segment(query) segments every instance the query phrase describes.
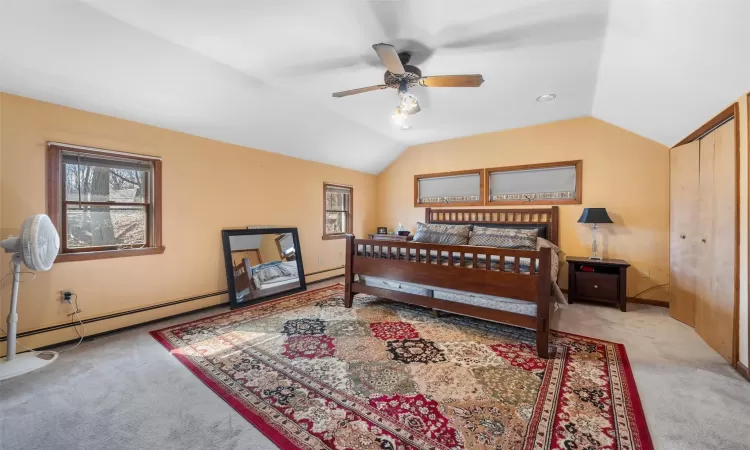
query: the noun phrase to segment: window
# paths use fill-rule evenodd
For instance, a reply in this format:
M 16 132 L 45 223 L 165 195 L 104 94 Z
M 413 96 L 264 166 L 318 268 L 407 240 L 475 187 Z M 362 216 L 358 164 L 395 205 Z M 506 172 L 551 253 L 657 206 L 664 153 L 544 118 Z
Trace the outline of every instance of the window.
M 352 234 L 352 216 L 353 194 L 353 188 L 349 186 L 324 183 L 324 207 L 323 230 L 323 239 L 331 239 L 342 238 L 347 234 Z
M 527 204 L 557 205 L 562 204 L 582 204 L 582 160 L 559 162 L 487 169 L 487 184 L 489 189 L 488 204 L 520 205 Z
M 81 260 L 162 253 L 161 228 L 161 161 L 156 158 L 57 144 L 48 144 L 48 212 L 61 237 L 61 249 L 57 261 Z
M 275 242 L 279 253 L 280 259 L 290 261 L 294 260 L 296 252 L 293 237 L 294 236 L 290 233 L 279 235 L 279 236 L 275 238 Z
M 414 207 L 435 206 L 479 206 L 483 205 L 484 182 L 482 169 L 419 175 L 415 175 L 414 186 Z

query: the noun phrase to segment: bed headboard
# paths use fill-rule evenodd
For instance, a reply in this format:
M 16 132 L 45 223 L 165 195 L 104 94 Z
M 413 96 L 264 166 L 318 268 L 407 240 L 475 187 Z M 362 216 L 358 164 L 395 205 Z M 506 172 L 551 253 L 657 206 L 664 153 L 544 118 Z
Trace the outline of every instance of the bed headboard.
M 558 206 L 553 206 L 549 208 L 519 209 L 499 209 L 439 209 L 425 208 L 425 222 L 439 224 L 467 224 L 501 228 L 538 228 L 538 236 L 546 239 L 559 246 L 559 217 Z

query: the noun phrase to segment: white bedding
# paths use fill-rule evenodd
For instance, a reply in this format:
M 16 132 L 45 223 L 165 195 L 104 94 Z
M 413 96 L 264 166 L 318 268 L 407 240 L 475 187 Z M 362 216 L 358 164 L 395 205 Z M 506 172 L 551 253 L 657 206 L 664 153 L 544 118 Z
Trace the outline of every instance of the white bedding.
M 261 289 L 270 287 L 276 283 L 283 283 L 292 280 L 298 280 L 299 278 L 297 271 L 297 261 L 281 261 L 279 262 L 275 262 L 257 265 L 252 267 L 253 271 L 252 279 L 256 289 Z M 259 269 L 265 272 L 266 276 L 260 276 L 261 274 L 255 272 Z
M 260 287 L 257 289 L 265 289 L 277 287 L 282 286 L 288 284 L 299 284 L 299 278 L 297 277 L 281 280 L 275 280 L 272 282 L 261 283 Z
M 523 300 L 468 292 L 414 283 L 390 280 L 378 277 L 358 275 L 359 281 L 364 285 L 420 295 L 430 295 L 430 290 L 434 298 L 452 301 L 527 315 L 536 316 L 537 307 L 535 303 Z M 552 306 L 555 311 L 558 307 L 557 303 L 568 303 L 556 283 L 552 283 L 555 291 L 555 301 Z
M 299 278 L 294 278 L 268 283 L 262 283 L 260 288 L 256 288 L 256 291 L 264 289 L 268 289 L 283 286 L 289 284 L 290 286 L 295 285 L 299 286 Z M 250 293 L 250 289 L 247 288 L 237 293 L 237 300 L 241 300 L 245 297 Z

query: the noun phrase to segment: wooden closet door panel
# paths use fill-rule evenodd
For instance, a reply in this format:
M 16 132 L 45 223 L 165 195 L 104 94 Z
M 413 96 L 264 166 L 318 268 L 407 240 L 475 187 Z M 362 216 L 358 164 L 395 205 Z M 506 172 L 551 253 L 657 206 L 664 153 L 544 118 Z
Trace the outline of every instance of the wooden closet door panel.
M 700 224 L 702 236 L 700 257 L 703 261 L 700 266 L 698 300 L 696 304 L 696 331 L 708 344 L 728 361 L 732 363 L 733 347 L 735 272 L 736 188 L 736 153 L 734 119 L 718 128 L 701 140 L 701 209 Z M 704 159 L 704 141 L 706 141 L 706 154 Z M 703 202 L 704 195 L 710 198 Z
M 670 304 L 670 316 L 693 327 L 695 320 L 697 245 L 699 241 L 698 229 L 699 217 L 699 206 L 696 200 L 699 196 L 699 142 L 695 141 L 670 150 Z
M 711 317 L 711 286 L 714 279 L 713 263 L 713 250 L 712 241 L 708 241 L 713 234 L 714 162 L 714 134 L 712 133 L 699 140 L 700 161 L 699 174 L 699 187 L 698 206 L 699 210 L 698 235 L 696 242 L 696 288 L 694 325 L 698 333 L 704 332 L 713 321 Z

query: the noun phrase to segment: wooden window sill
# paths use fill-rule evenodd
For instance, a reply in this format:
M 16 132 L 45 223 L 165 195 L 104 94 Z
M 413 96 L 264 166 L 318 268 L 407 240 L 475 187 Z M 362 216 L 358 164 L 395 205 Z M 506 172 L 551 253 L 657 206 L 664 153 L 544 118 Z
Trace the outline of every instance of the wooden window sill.
M 56 263 L 72 261 L 80 261 L 115 258 L 148 255 L 162 254 L 165 250 L 164 246 L 153 247 L 133 249 L 111 250 L 84 252 L 68 253 L 60 254 L 56 257 L 55 262 Z
M 347 234 L 338 234 L 334 235 L 323 235 L 322 238 L 324 240 L 346 239 Z

